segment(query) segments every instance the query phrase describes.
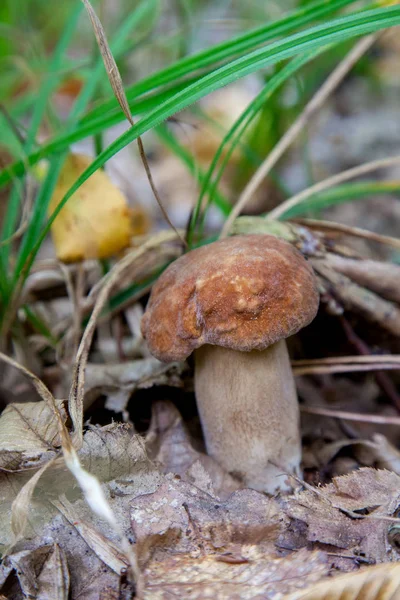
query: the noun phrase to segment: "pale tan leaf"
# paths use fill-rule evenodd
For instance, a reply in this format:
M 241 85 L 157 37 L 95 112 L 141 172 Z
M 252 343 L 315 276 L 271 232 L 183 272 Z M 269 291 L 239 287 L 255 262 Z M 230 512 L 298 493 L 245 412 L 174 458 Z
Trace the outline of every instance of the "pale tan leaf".
M 79 454 L 81 464 L 102 482 L 107 482 L 117 493 L 121 493 L 119 488 L 133 490 L 137 493 L 147 493 L 154 490 L 162 477 L 149 460 L 144 449 L 142 439 L 134 434 L 130 426 L 114 424 L 103 428 L 93 428 L 85 434 L 82 448 Z M 35 489 L 31 481 L 32 471 L 13 473 L 0 473 L 0 509 L 2 516 L 0 523 L 0 545 L 7 546 L 13 542 L 14 538 L 11 528 L 12 504 L 20 491 L 26 486 L 33 494 L 29 501 L 29 509 L 26 535 L 33 537 L 40 537 L 44 527 L 54 516 L 58 512 L 46 500 L 54 500 L 62 493 L 68 494 L 74 501 L 81 496 L 76 486 L 76 481 L 65 467 L 64 461 L 61 459 L 54 462 L 40 478 Z
M 358 572 L 354 572 L 324 580 L 318 583 L 311 588 L 293 593 L 284 597 L 284 600 L 398 600 L 400 597 L 400 564 L 388 564 L 375 566 L 362 569 Z
M 46 401 L 7 405 L 0 418 L 0 468 L 12 471 L 38 467 L 53 457 L 61 445 L 57 421 L 54 418 L 54 412 Z M 62 400 L 55 402 L 65 423 L 66 415 Z
M 28 520 L 28 514 L 33 494 L 38 483 L 43 474 L 54 462 L 55 458 L 53 458 L 42 466 L 27 482 L 21 489 L 12 504 L 11 509 L 11 527 L 14 537 L 12 544 L 13 545 L 20 539 L 22 538 L 26 528 Z M 8 553 L 9 549 L 5 552 Z
M 115 573 L 119 574 L 123 568 L 127 568 L 128 564 L 124 555 L 117 546 L 107 539 L 89 523 L 81 519 L 78 512 L 74 508 L 68 501 L 64 495 L 59 500 L 53 502 L 54 505 L 67 520 L 78 532 L 87 544 L 99 558 L 102 562 L 111 568 Z

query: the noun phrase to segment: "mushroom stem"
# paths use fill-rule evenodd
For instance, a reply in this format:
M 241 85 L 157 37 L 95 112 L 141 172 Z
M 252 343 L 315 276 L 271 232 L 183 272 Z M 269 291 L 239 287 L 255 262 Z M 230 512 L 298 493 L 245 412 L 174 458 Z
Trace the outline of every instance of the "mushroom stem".
M 261 351 L 241 352 L 217 346 L 205 345 L 195 351 L 195 391 L 208 453 L 223 467 L 247 486 L 260 491 L 274 493 L 279 490 L 289 490 L 293 484 L 286 473 L 300 474 L 301 450 L 298 401 L 286 344 L 283 339 Z

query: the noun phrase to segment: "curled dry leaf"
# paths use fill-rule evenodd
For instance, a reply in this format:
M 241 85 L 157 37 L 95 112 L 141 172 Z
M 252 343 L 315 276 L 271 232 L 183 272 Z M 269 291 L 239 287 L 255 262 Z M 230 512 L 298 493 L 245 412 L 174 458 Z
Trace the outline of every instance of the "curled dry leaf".
M 4 558 L 0 570 L 0 589 L 7 594 L 7 598 L 11 599 L 26 598 L 36 598 L 40 600 L 67 600 L 69 596 L 69 573 L 65 555 L 61 547 L 55 544 L 42 546 L 34 550 L 24 550 Z
M 292 520 L 291 531 L 299 536 L 300 545 L 304 545 L 304 539 L 313 544 L 322 544 L 346 551 L 347 556 L 356 559 L 361 556 L 373 562 L 384 562 L 398 559 L 398 556 L 389 543 L 386 535 L 391 524 L 389 517 L 393 516 L 400 503 L 400 477 L 393 472 L 368 468 L 363 468 L 348 475 L 334 478 L 333 482 L 323 487 L 305 491 L 295 495 L 285 502 L 285 511 Z
M 91 258 L 105 258 L 115 254 L 128 246 L 132 232 L 131 212 L 123 195 L 111 181 L 104 171 L 98 170 L 74 193 L 55 220 L 51 228 L 57 256 L 60 260 L 66 262 L 74 262 Z M 67 157 L 49 205 L 49 214 L 53 212 L 68 190 L 91 163 L 92 159 L 84 155 L 72 154 Z
M 355 448 L 355 453 L 358 460 L 363 464 L 367 466 L 375 466 L 382 469 L 387 469 L 400 475 L 400 452 L 384 435 L 376 433 L 372 436 L 372 440 L 361 441 Z
M 324 283 L 323 286 L 332 292 L 334 297 L 347 309 L 355 311 L 371 322 L 375 323 L 390 333 L 395 336 L 400 336 L 400 308 L 391 302 L 383 299 L 375 293 L 368 290 L 355 283 L 348 277 L 338 272 L 322 259 L 311 259 L 312 265 Z
M 325 600 L 329 597 L 329 600 L 368 600 L 395 600 L 400 597 L 400 564 L 385 564 L 361 569 L 359 572 L 347 574 L 323 580 L 310 588 L 296 592 L 284 597 L 284 600 Z
M 38 467 L 42 465 L 55 455 L 56 451 L 61 445 L 59 437 L 57 424 L 55 420 L 53 411 L 46 401 L 25 403 L 15 403 L 8 405 L 1 415 L 0 420 L 0 469 L 11 471 L 18 471 Z M 65 422 L 66 416 L 63 401 L 57 401 L 57 406 Z
M 130 396 L 137 389 L 149 388 L 155 385 L 166 385 L 176 387 L 182 387 L 182 375 L 186 367 L 185 363 L 163 363 L 151 357 L 143 359 L 115 364 L 88 364 L 86 370 L 85 393 L 85 407 L 92 403 L 99 395 L 108 395 L 107 408 L 121 413 L 125 408 Z M 117 403 L 116 399 L 123 400 Z

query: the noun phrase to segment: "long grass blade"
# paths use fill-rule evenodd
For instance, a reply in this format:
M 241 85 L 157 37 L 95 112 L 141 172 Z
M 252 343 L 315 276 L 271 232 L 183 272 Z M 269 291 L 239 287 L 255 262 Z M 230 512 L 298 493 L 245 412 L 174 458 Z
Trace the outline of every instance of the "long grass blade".
M 201 79 L 200 70 L 215 68 L 224 61 L 231 60 L 239 55 L 254 49 L 280 36 L 287 35 L 315 21 L 339 11 L 343 7 L 353 4 L 356 0 L 333 0 L 329 2 L 319 0 L 278 20 L 200 52 L 192 56 L 187 57 L 128 88 L 126 92 L 132 114 L 136 114 L 154 108 L 154 103 L 147 105 L 147 100 L 151 102 L 151 98 L 139 98 L 144 95 L 154 91 L 162 86 L 178 86 L 182 89 L 193 84 Z M 55 152 L 61 151 L 71 144 L 105 129 L 122 121 L 123 117 L 114 98 L 100 105 L 85 117 L 75 131 L 60 136 L 28 157 L 28 165 L 32 165 Z M 27 165 L 20 161 L 10 166 L 8 170 L 0 173 L 0 185 L 4 185 L 14 175 L 19 175 L 23 173 Z M 168 93 L 168 87 L 160 93 L 167 96 L 166 101 L 175 94 Z M 193 79 L 188 81 L 188 76 Z

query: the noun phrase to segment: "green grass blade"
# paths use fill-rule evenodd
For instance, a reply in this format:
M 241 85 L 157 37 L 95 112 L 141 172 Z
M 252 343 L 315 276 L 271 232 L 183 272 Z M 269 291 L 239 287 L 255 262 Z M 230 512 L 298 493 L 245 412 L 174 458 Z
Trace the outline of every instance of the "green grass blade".
M 130 87 L 126 91 L 132 114 L 136 114 L 153 108 L 154 104 L 146 106 L 146 98 L 138 105 L 139 96 L 146 94 L 161 86 L 173 85 L 176 89 L 178 78 L 185 78 L 201 69 L 210 68 L 269 41 L 279 36 L 290 33 L 316 20 L 338 11 L 342 8 L 351 4 L 356 0 L 323 0 L 310 4 L 305 8 L 296 11 L 279 20 L 268 24 L 186 58 Z M 74 131 L 60 136 L 42 148 L 37 152 L 28 157 L 28 165 L 36 164 L 40 159 L 45 158 L 55 152 L 60 152 L 70 145 L 90 135 L 94 135 L 108 127 L 121 122 L 124 118 L 115 99 L 113 99 L 100 105 L 85 117 L 78 128 Z M 20 161 L 11 166 L 0 174 L 0 185 L 4 185 L 12 176 L 23 174 L 26 165 Z M 187 81 L 178 83 L 183 89 L 195 82 Z M 201 78 L 199 73 L 194 79 L 198 82 Z M 164 90 L 163 94 L 168 94 L 168 98 L 173 95 Z
M 191 174 L 202 184 L 204 183 L 205 175 L 199 167 L 193 156 L 181 145 L 172 132 L 167 129 L 163 124 L 155 129 L 159 137 L 166 146 L 178 157 L 188 169 Z M 225 198 L 223 194 L 217 191 L 214 198 L 215 204 L 224 216 L 228 215 L 231 209 L 231 203 Z
M 222 141 L 205 176 L 204 181 L 193 216 L 189 234 L 189 239 L 200 213 L 200 209 L 203 203 L 203 198 L 208 194 L 208 201 L 204 209 L 202 223 L 204 223 L 204 219 L 209 205 L 213 202 L 213 197 L 226 166 L 233 152 L 242 139 L 245 134 L 246 130 L 250 125 L 267 100 L 277 91 L 282 84 L 294 74 L 304 65 L 314 59 L 322 50 L 317 50 L 294 59 L 279 72 L 272 77 L 263 88 L 229 130 Z M 222 154 L 227 144 L 230 144 L 223 158 L 215 178 L 211 181 L 214 172 L 222 156 Z
M 64 54 L 76 30 L 76 25 L 82 9 L 82 5 L 78 5 L 72 12 L 70 17 L 65 27 L 63 34 L 58 43 L 49 66 L 48 74 L 41 87 L 34 108 L 24 147 L 24 153 L 29 154 L 34 146 L 38 130 L 41 122 L 46 111 L 48 101 L 51 94 L 58 82 L 55 80 L 54 75 L 59 69 Z M 3 226 L 1 234 L 1 239 L 6 240 L 10 238 L 15 230 L 19 209 L 21 196 L 19 187 L 14 186 L 10 194 Z M 10 244 L 4 244 L 0 249 L 0 269 L 7 275 L 10 250 Z
M 32 250 L 39 235 L 47 214 L 48 206 L 56 184 L 66 156 L 66 151 L 60 156 L 56 156 L 51 160 L 46 179 L 40 190 L 31 219 L 30 224 L 22 242 L 15 268 L 14 282 L 18 279 L 24 264 Z M 79 115 L 85 108 L 95 92 L 97 85 L 104 73 L 103 61 L 100 57 L 96 62 L 92 75 L 85 84 L 74 105 L 67 122 L 67 127 L 73 127 L 75 122 Z M 154 11 L 159 0 L 144 0 L 125 22 L 118 32 L 115 41 L 111 43 L 111 47 L 116 56 L 123 49 L 124 43 L 133 28 L 138 26 L 141 20 L 146 17 L 149 11 Z
M 278 20 L 231 39 L 193 55 L 184 58 L 170 66 L 126 89 L 128 101 L 133 101 L 137 96 L 157 87 L 169 84 L 196 71 L 214 66 L 221 62 L 231 60 L 238 55 L 247 52 L 280 36 L 286 35 L 298 29 L 340 10 L 346 6 L 353 4 L 355 0 L 333 0 L 329 2 L 318 0 L 285 16 Z M 97 116 L 111 110 L 118 110 L 117 102 L 113 99 L 98 107 L 85 117 L 85 121 L 91 120 Z
M 366 182 L 360 182 L 344 184 L 317 194 L 306 199 L 297 205 L 290 208 L 280 216 L 280 219 L 287 219 L 305 215 L 310 212 L 327 208 L 356 200 L 363 200 L 368 198 L 373 195 L 388 193 L 400 193 L 400 181 L 370 181 Z
M 394 6 L 389 8 L 379 9 L 334 20 L 321 26 L 317 26 L 253 52 L 218 69 L 185 89 L 141 119 L 138 123 L 113 142 L 102 154 L 98 156 L 90 166 L 77 180 L 64 197 L 60 204 L 49 220 L 41 236 L 42 240 L 62 207 L 71 196 L 97 169 L 101 167 L 113 156 L 123 148 L 145 132 L 154 127 L 173 114 L 213 91 L 225 85 L 257 70 L 291 57 L 299 53 L 317 49 L 328 44 L 335 43 L 391 26 L 400 24 L 400 6 Z

